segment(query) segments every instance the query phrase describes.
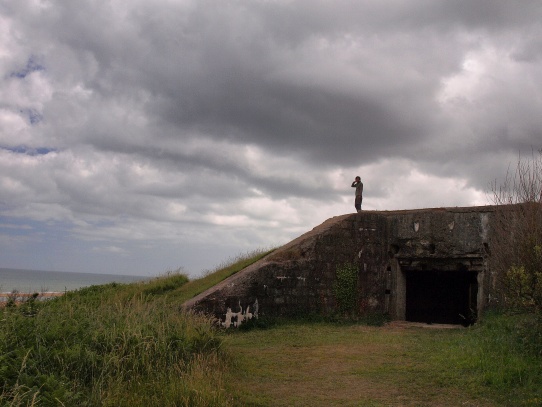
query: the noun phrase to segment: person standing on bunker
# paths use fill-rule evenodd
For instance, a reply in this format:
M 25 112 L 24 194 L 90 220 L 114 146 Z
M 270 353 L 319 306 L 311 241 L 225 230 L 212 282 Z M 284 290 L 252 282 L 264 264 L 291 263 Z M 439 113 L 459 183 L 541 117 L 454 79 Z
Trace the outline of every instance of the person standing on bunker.
M 355 180 L 352 184 L 351 187 L 356 188 L 355 193 L 355 207 L 358 213 L 359 212 L 361 211 L 362 198 L 363 190 L 363 184 L 359 176 L 356 176 Z

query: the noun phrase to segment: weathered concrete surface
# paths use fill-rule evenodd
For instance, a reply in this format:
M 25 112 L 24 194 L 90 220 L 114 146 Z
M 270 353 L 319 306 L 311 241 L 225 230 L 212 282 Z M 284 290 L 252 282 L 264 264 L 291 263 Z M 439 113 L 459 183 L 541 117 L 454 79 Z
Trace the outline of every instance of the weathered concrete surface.
M 237 326 L 245 320 L 260 315 L 278 316 L 305 313 L 329 314 L 337 311 L 334 289 L 337 266 L 346 263 L 354 264 L 358 269 L 359 312 L 383 312 L 398 320 L 405 320 L 409 313 L 415 316 L 434 305 L 415 293 L 415 284 L 441 284 L 440 277 L 463 297 L 461 307 L 467 307 L 476 314 L 481 313 L 487 301 L 491 286 L 488 258 L 489 238 L 493 206 L 462 208 L 444 208 L 396 211 L 366 211 L 334 217 L 268 255 L 259 261 L 185 303 L 185 307 L 215 315 L 224 326 Z M 455 286 L 454 277 L 458 273 L 469 277 Z M 440 295 L 447 296 L 445 288 L 437 288 L 444 291 Z

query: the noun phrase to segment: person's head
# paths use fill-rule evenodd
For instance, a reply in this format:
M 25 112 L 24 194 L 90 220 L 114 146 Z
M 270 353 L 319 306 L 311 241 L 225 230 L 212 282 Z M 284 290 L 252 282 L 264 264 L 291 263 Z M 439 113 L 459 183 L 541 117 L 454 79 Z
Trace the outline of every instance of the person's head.
M 361 181 L 361 178 L 358 176 L 356 176 L 355 179 L 357 181 Z

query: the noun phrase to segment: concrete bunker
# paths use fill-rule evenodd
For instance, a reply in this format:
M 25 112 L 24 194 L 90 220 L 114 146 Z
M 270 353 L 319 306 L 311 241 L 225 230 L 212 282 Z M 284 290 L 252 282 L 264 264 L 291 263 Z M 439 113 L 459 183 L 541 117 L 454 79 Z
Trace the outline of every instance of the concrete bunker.
M 494 207 L 474 207 L 469 208 L 442 208 L 396 211 L 366 211 L 334 217 L 288 243 L 267 256 L 185 303 L 184 307 L 214 315 L 224 326 L 236 326 L 252 317 L 319 313 L 327 316 L 337 312 L 337 301 L 334 290 L 337 266 L 343 264 L 355 264 L 358 268 L 359 313 L 388 313 L 392 319 L 419 322 L 469 325 L 479 319 L 491 300 L 495 284 L 491 268 L 491 229 Z

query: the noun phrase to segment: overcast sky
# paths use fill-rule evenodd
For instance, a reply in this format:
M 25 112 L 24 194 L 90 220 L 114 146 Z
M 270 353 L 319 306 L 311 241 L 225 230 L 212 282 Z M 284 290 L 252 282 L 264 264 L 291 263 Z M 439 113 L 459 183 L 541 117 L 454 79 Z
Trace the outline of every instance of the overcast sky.
M 364 183 L 364 211 L 489 204 L 490 183 L 501 178 L 520 155 L 542 148 L 542 2 L 538 0 L 354 0 L 350 1 L 286 0 L 63 0 L 0 1 L 0 267 L 123 274 L 158 275 L 180 267 L 194 277 L 243 252 L 282 245 L 333 216 L 354 212 L 354 176 L 359 175 Z

